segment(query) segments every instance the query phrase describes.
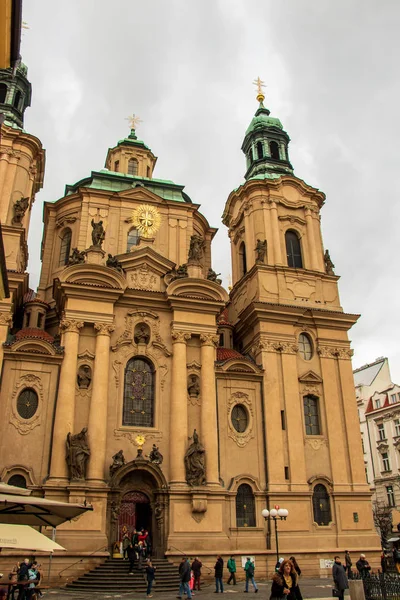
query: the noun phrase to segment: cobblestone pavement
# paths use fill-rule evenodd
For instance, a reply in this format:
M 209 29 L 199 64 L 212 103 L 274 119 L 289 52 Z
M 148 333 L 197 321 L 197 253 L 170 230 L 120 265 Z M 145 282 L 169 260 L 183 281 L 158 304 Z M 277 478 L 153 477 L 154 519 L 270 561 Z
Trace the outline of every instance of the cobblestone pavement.
M 146 595 L 135 592 L 129 593 L 107 593 L 70 591 L 65 589 L 55 589 L 47 591 L 44 598 L 58 600 L 112 600 L 116 599 L 129 600 L 137 600 L 140 598 L 146 598 Z M 324 600 L 332 597 L 332 585 L 330 579 L 305 578 L 301 578 L 300 585 L 303 599 Z M 236 586 L 229 585 L 224 585 L 224 593 L 227 597 L 231 596 L 233 600 L 248 600 L 254 593 L 250 585 L 251 591 L 245 596 L 243 582 L 239 582 Z M 203 589 L 195 595 L 196 600 L 215 600 L 216 596 L 214 592 L 215 588 L 212 582 L 208 582 L 203 585 Z M 257 582 L 259 590 L 257 598 L 269 599 L 270 593 L 270 583 L 265 581 Z M 152 592 L 154 600 L 173 600 L 177 597 L 178 587 L 175 594 L 161 592 L 157 593 L 156 586 Z

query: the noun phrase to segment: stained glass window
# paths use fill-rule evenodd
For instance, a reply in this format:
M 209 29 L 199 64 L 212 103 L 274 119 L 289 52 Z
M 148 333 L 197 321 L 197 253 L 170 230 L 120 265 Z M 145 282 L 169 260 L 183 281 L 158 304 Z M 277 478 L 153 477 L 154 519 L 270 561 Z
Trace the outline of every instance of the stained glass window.
M 301 251 L 300 241 L 297 235 L 294 231 L 286 231 L 285 237 L 287 256 L 287 263 L 289 267 L 296 268 L 303 268 L 302 256 Z
M 254 495 L 251 487 L 247 484 L 241 484 L 237 490 L 236 501 L 236 517 L 237 527 L 256 527 L 255 516 L 255 504 Z
M 21 418 L 25 419 L 29 419 L 33 417 L 37 410 L 38 406 L 38 397 L 35 389 L 27 388 L 22 391 L 18 397 L 17 402 L 17 411 Z
M 125 371 L 124 390 L 123 421 L 123 425 L 131 426 L 154 427 L 154 385 L 155 375 L 153 365 L 146 359 L 135 357 L 128 361 Z
M 138 161 L 135 159 L 130 159 L 128 163 L 128 174 L 136 176 L 138 173 Z
M 308 395 L 303 398 L 304 402 L 305 430 L 307 435 L 320 435 L 320 425 L 318 399 L 316 396 Z
M 313 357 L 313 352 L 311 340 L 309 336 L 305 333 L 301 333 L 299 336 L 298 340 L 299 352 L 300 354 L 304 360 L 309 360 Z
M 246 409 L 242 404 L 237 404 L 232 408 L 231 418 L 233 426 L 237 432 L 242 433 L 246 430 L 248 423 L 248 414 Z
M 314 521 L 319 525 L 328 525 L 332 519 L 331 517 L 330 500 L 328 492 L 325 486 L 321 484 L 317 484 L 314 489 L 313 494 L 313 503 Z

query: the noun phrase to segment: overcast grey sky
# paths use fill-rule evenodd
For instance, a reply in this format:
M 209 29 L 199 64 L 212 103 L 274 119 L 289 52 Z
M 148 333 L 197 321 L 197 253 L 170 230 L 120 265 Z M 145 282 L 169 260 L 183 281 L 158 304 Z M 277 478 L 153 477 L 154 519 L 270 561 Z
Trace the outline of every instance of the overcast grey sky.
M 398 61 L 400 53 L 400 3 L 396 0 L 152 0 L 67 0 L 25 0 L 23 17 L 30 28 L 23 33 L 22 52 L 33 87 L 32 107 L 26 111 L 25 129 L 41 139 L 48 155 L 44 188 L 36 197 L 30 239 L 31 287 L 36 287 L 40 270 L 39 252 L 42 233 L 42 203 L 62 197 L 65 184 L 71 184 L 103 167 L 107 150 L 128 133 L 127 116 L 136 112 L 143 120 L 137 133 L 159 158 L 154 176 L 184 184 L 186 192 L 219 231 L 213 245 L 213 266 L 227 281 L 230 270 L 229 241 L 220 217 L 230 191 L 244 181 L 245 161 L 240 149 L 245 131 L 257 107 L 252 81 L 259 75 L 267 84 L 265 103 L 291 136 L 290 155 L 297 176 L 326 193 L 327 199 L 321 215 L 324 241 L 336 266 L 344 311 L 363 314 L 350 334 L 355 352 L 354 368 L 385 354 L 390 360 L 393 381 L 400 382 L 399 309 L 400 284 L 398 226 L 400 214 L 398 169 L 400 128 L 398 115 L 400 84 Z

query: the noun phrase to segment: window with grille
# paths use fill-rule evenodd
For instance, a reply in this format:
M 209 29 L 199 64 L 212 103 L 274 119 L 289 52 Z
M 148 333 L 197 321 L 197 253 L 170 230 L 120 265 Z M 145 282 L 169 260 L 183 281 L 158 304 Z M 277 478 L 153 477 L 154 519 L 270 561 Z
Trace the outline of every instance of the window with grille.
M 8 483 L 8 485 L 14 486 L 26 489 L 27 488 L 27 484 L 26 480 L 24 476 L 19 474 L 16 474 L 11 476 L 7 483 Z
M 320 435 L 319 403 L 319 399 L 312 395 L 308 395 L 303 398 L 304 404 L 305 427 L 307 435 Z
M 330 500 L 328 492 L 326 488 L 323 484 L 317 484 L 314 489 L 313 494 L 313 505 L 314 521 L 319 525 L 328 525 L 331 521 L 331 515 Z
M 127 252 L 131 252 L 130 251 L 132 247 L 137 245 L 139 240 L 139 237 L 138 230 L 134 228 L 135 229 L 131 229 L 128 233 L 127 240 Z
M 136 176 L 137 174 L 138 176 L 138 161 L 135 159 L 130 159 L 128 163 L 128 174 Z
M 20 417 L 24 419 L 29 419 L 33 417 L 37 410 L 38 406 L 38 396 L 35 390 L 30 388 L 25 388 L 19 395 L 17 401 L 17 410 Z
M 285 239 L 287 256 L 287 263 L 289 267 L 296 268 L 303 268 L 302 256 L 301 249 L 300 241 L 297 234 L 293 231 L 288 230 L 285 235 Z
M 135 357 L 128 361 L 125 371 L 124 388 L 123 421 L 123 425 L 131 426 L 154 427 L 154 392 L 155 374 L 153 365 L 146 359 Z
M 231 414 L 231 418 L 232 424 L 235 429 L 238 433 L 243 433 L 247 429 L 248 423 L 248 413 L 245 407 L 240 404 L 238 404 L 233 407 Z
M 393 507 L 395 506 L 395 500 L 394 491 L 392 486 L 387 486 L 386 489 L 387 494 L 388 506 Z
M 59 258 L 59 266 L 67 265 L 69 259 L 71 247 L 71 243 L 72 235 L 71 229 L 67 228 L 64 232 L 61 239 L 60 251 Z
M 311 359 L 313 355 L 313 351 L 312 344 L 310 337 L 305 333 L 301 333 L 299 336 L 298 341 L 299 353 L 301 357 L 305 360 L 309 360 Z
M 391 470 L 390 466 L 390 462 L 389 457 L 387 452 L 383 453 L 382 452 L 382 457 L 383 471 L 385 471 L 386 472 Z
M 241 484 L 237 490 L 236 501 L 236 519 L 237 527 L 256 527 L 255 510 L 255 501 L 252 489 L 249 484 Z

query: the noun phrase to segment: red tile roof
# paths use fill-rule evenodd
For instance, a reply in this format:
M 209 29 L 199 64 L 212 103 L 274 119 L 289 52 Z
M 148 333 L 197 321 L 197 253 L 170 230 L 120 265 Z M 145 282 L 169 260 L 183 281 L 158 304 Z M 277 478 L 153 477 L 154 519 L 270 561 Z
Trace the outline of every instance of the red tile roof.
M 241 360 L 248 360 L 247 358 L 235 350 L 221 347 L 217 347 L 217 361 L 222 362 L 222 361 L 226 361 L 231 359 L 234 358 Z
M 41 339 L 53 343 L 55 339 L 50 334 L 43 330 L 38 328 L 25 328 L 16 333 L 16 340 L 27 339 Z
M 218 317 L 217 320 L 217 324 L 220 326 L 228 325 L 229 326 L 233 326 L 233 324 L 229 321 L 228 314 L 228 309 L 226 308 L 222 310 L 222 311 Z

